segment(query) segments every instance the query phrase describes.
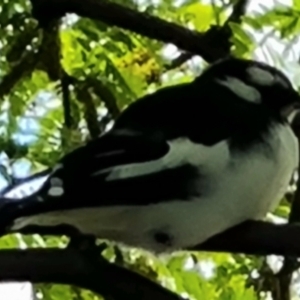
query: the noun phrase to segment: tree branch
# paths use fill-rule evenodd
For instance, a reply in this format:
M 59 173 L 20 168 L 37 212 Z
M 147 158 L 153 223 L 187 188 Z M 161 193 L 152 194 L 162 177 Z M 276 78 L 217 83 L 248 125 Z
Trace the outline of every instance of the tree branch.
M 190 30 L 178 25 L 147 14 L 138 12 L 129 8 L 123 6 L 106 0 L 87 0 L 83 1 L 79 0 L 31 0 L 33 8 L 32 11 L 33 16 L 38 19 L 42 26 L 46 26 L 51 19 L 61 17 L 67 13 L 74 13 L 80 16 L 104 22 L 112 26 L 115 26 L 132 31 L 147 37 L 161 41 L 165 43 L 171 43 L 179 47 L 180 49 L 200 55 L 209 62 L 211 62 L 228 55 L 230 46 L 228 39 L 227 33 L 219 29 L 210 30 L 205 34 Z
M 101 132 L 98 120 L 97 110 L 92 97 L 90 93 L 89 88 L 90 87 L 86 82 L 82 83 L 77 82 L 75 86 L 75 91 L 77 98 L 78 101 L 82 103 L 83 107 L 84 114 L 84 118 L 86 122 L 89 132 L 91 138 L 97 138 L 100 134 Z
M 7 250 L 0 250 L 0 280 L 5 281 L 29 281 L 33 283 L 54 283 L 74 285 L 90 290 L 102 295 L 109 295 L 116 300 L 128 299 L 135 300 L 181 300 L 179 296 L 165 289 L 159 285 L 140 275 L 117 265 L 108 262 L 101 258 L 100 254 L 97 260 L 93 255 L 93 259 L 86 253 L 77 251 L 71 248 L 65 249 L 53 249 L 37 249 L 19 250 L 15 249 Z
M 119 116 L 121 112 L 117 104 L 117 101 L 113 94 L 107 86 L 100 80 L 92 77 L 89 77 L 85 80 L 87 80 L 88 84 L 92 87 L 94 92 L 103 102 L 111 115 L 115 119 Z
M 239 253 L 254 255 L 274 255 L 300 256 L 300 243 L 298 242 L 300 235 L 300 226 L 293 224 L 279 225 L 262 221 L 248 221 L 213 237 L 203 244 L 197 246 L 190 250 Z
M 225 23 L 221 28 L 221 30 L 225 33 L 222 35 L 226 36 L 225 32 L 227 32 L 231 30 L 229 24 L 230 22 L 234 22 L 240 24 L 241 22 L 242 17 L 246 12 L 246 11 L 248 0 L 239 0 L 233 5 L 233 9 L 231 14 Z M 175 59 L 168 65 L 166 65 L 165 70 L 168 71 L 176 68 L 181 66 L 183 64 L 189 60 L 194 56 L 195 56 L 195 53 L 187 52 L 185 52 Z M 229 41 L 229 37 L 230 33 L 228 36 Z M 229 48 L 228 51 L 230 50 Z
M 11 68 L 10 72 L 5 75 L 5 76 L 1 78 L 0 87 L 0 101 L 2 101 L 2 99 L 5 95 L 9 94 L 19 81 L 20 81 L 26 76 L 30 75 L 34 70 L 39 60 L 39 59 L 38 55 L 33 52 L 27 52 L 22 58 L 15 66 Z
M 64 249 L 53 249 L 32 249 L 22 250 L 16 249 L 4 250 L 0 250 L 0 280 L 5 281 L 29 281 L 35 283 L 57 283 L 74 285 L 91 290 L 102 295 L 109 295 L 117 300 L 126 298 L 144 300 L 160 299 L 167 300 L 180 300 L 180 297 L 162 287 L 139 274 L 102 259 L 99 252 L 99 257 L 92 256 L 88 253 L 70 248 Z M 291 255 L 300 256 L 300 243 L 298 243 L 300 232 L 300 226 L 291 224 L 283 225 L 277 225 L 270 223 L 259 221 L 249 221 L 212 238 L 204 244 L 190 250 L 198 250 L 266 255 L 272 254 L 281 255 Z

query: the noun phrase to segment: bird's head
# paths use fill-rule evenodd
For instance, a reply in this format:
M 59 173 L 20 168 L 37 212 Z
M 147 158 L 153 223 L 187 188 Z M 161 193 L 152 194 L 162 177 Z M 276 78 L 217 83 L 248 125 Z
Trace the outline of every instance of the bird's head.
M 228 58 L 215 63 L 205 70 L 200 77 L 202 81 L 206 79 L 210 82 L 214 81 L 221 89 L 224 93 L 224 97 L 230 93 L 233 97 L 226 97 L 237 101 L 241 101 L 251 103 L 251 106 L 259 106 L 273 115 L 282 119 L 291 121 L 296 112 L 300 110 L 300 97 L 298 93 L 293 87 L 289 79 L 279 70 L 264 63 L 251 60 L 232 58 Z

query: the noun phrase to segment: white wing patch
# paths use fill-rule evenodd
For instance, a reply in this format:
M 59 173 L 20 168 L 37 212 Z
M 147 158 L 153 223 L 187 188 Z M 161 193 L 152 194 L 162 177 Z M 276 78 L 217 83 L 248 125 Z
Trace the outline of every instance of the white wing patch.
M 48 192 L 48 195 L 54 197 L 58 197 L 63 195 L 64 193 L 63 185 L 63 181 L 59 178 L 58 177 L 54 177 L 50 179 L 50 182 L 51 186 Z
M 287 78 L 286 78 L 281 74 L 277 74 L 273 75 L 268 71 L 258 67 L 252 67 L 247 69 L 247 72 L 250 77 L 250 80 L 254 83 L 264 86 L 271 86 L 277 84 L 278 84 L 285 88 L 290 89 L 290 83 Z
M 218 79 L 217 82 L 226 87 L 230 89 L 231 91 L 244 100 L 254 103 L 260 104 L 261 102 L 261 96 L 258 90 L 253 87 L 246 84 L 244 82 L 237 78 L 227 76 L 226 80 L 222 80 Z
M 152 174 L 159 172 L 162 170 L 174 168 L 187 163 L 193 165 L 200 166 L 206 169 L 208 168 L 219 169 L 221 165 L 228 162 L 230 155 L 227 141 L 222 141 L 213 147 L 205 146 L 201 144 L 194 143 L 187 138 L 179 138 L 169 142 L 170 148 L 169 152 L 163 157 L 157 160 L 141 163 L 133 163 L 114 167 L 110 169 L 110 173 L 105 180 L 110 181 Z M 92 176 L 97 176 L 97 175 L 108 171 L 108 169 L 93 173 Z
M 64 191 L 62 187 L 51 187 L 48 192 L 48 195 L 54 197 L 58 197 L 64 194 Z
M 273 75 L 269 72 L 258 67 L 252 67 L 247 69 L 247 72 L 250 77 L 251 81 L 252 81 L 257 84 L 264 86 L 270 86 L 275 84 L 275 79 Z

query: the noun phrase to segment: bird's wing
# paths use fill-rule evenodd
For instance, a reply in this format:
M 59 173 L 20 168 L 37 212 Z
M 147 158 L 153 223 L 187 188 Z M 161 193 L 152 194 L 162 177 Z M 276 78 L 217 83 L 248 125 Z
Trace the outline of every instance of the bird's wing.
M 65 157 L 62 161 L 62 169 L 52 176 L 60 175 L 64 184 L 64 190 L 69 199 L 75 204 L 77 198 L 80 206 L 84 203 L 78 197 L 79 195 L 83 198 L 86 205 L 118 205 L 149 204 L 146 199 L 141 197 L 139 190 L 149 188 L 153 182 L 153 177 L 159 176 L 165 172 L 164 160 L 168 155 L 170 147 L 162 132 L 145 133 L 135 132 L 132 130 L 112 130 L 112 131 L 78 150 Z
M 169 146 L 166 140 L 159 133 L 152 135 L 147 135 L 131 130 L 122 131 L 116 130 L 112 130 L 106 134 L 73 151 L 61 159 L 53 169 L 52 173 L 39 191 L 23 200 L 23 207 L 27 207 L 26 214 L 32 214 L 50 211 L 76 208 L 81 207 L 133 204 L 147 204 L 144 199 L 137 196 L 138 192 L 142 185 L 151 180 L 151 175 L 156 174 L 159 176 L 163 170 L 163 165 L 159 163 L 167 154 L 169 150 Z M 151 170 L 146 170 L 142 168 L 141 174 L 135 171 L 135 166 L 153 166 L 153 161 L 157 165 Z M 117 174 L 121 172 L 126 173 L 118 176 Z M 111 179 L 112 175 L 116 179 Z
M 17 202 L 12 201 L 5 205 L 9 211 L 13 212 L 14 218 L 43 213 L 51 211 L 96 206 L 115 206 L 146 205 L 163 201 L 171 201 L 175 199 L 186 200 L 200 191 L 194 188 L 195 178 L 199 186 L 199 165 L 204 165 L 213 159 L 209 155 L 209 147 L 229 137 L 232 129 L 230 121 L 222 119 L 222 114 L 213 119 L 215 109 L 209 98 L 213 94 L 214 88 L 210 88 L 210 94 L 206 83 L 203 89 L 199 83 L 195 84 L 190 83 L 162 89 L 135 102 L 124 111 L 109 132 L 70 153 L 63 157 L 43 186 L 38 192 Z M 199 145 L 207 150 L 201 154 L 202 149 Z M 202 102 L 201 97 L 209 99 Z M 11 219 L 8 212 L 6 217 Z
M 186 190 L 189 178 L 195 176 L 195 168 L 181 160 L 184 155 L 184 142 L 181 152 L 181 157 L 177 156 L 177 144 L 171 141 L 178 140 L 187 135 L 183 129 L 190 118 L 183 110 L 187 103 L 182 103 L 182 99 L 188 100 L 192 95 L 189 84 L 180 86 L 164 89 L 138 100 L 122 113 L 111 130 L 94 140 L 64 156 L 54 168 L 52 173 L 39 191 L 19 201 L 10 201 L 8 205 L 16 216 L 21 216 L 44 213 L 49 211 L 96 206 L 131 205 L 145 205 L 156 202 L 188 197 Z

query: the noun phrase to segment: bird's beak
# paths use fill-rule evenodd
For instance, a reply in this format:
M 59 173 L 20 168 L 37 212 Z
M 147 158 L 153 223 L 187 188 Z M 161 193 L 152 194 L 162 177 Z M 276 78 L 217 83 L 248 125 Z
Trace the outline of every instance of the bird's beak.
M 290 124 L 294 120 L 295 116 L 300 112 L 300 102 L 295 102 L 297 103 L 293 103 L 285 107 L 281 110 L 281 113 L 282 117 L 286 118 Z

